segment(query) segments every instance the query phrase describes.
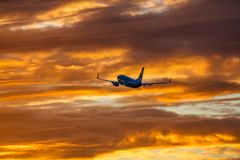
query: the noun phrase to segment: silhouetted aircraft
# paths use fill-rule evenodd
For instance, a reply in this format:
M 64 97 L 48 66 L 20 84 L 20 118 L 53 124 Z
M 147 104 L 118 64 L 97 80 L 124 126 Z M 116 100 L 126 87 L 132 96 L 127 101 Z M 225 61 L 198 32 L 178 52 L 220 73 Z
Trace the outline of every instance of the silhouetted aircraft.
M 171 83 L 171 77 L 168 81 L 162 82 L 146 83 L 142 83 L 142 80 L 144 71 L 144 67 L 143 67 L 140 73 L 138 78 L 136 79 L 134 79 L 124 75 L 121 75 L 117 76 L 118 81 L 113 81 L 105 79 L 100 78 L 99 74 L 98 72 L 97 79 L 104 81 L 111 82 L 114 86 L 118 87 L 120 85 L 124 85 L 131 88 L 138 88 L 142 86 L 146 86 L 149 85 L 149 86 L 157 84 L 164 84 Z

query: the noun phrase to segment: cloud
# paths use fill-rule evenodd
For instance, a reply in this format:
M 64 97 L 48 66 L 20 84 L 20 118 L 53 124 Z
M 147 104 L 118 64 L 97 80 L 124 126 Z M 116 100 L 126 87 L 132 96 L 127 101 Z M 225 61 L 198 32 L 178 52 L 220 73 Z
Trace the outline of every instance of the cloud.
M 116 108 L 104 108 L 100 107 L 88 108 L 82 108 L 79 110 L 73 110 L 70 108 L 65 107 L 58 109 L 45 109 L 41 110 L 37 109 L 17 109 L 3 108 L 1 111 L 1 139 L 1 146 L 10 145 L 23 145 L 23 148 L 16 148 L 11 149 L 17 152 L 24 150 L 29 157 L 38 157 L 31 153 L 36 153 L 35 155 L 43 156 L 45 152 L 49 153 L 51 152 L 55 153 L 60 149 L 62 150 L 60 155 L 49 154 L 60 158 L 69 158 L 92 157 L 103 153 L 130 148 L 135 148 L 151 146 L 155 146 L 162 147 L 166 146 L 173 147 L 177 145 L 183 146 L 194 145 L 201 143 L 202 145 L 239 143 L 239 131 L 235 129 L 239 127 L 239 119 L 235 118 L 216 119 L 187 116 L 180 116 L 174 113 L 152 108 L 146 109 Z M 34 145 L 31 149 L 24 149 L 24 145 Z
M 139 158 L 150 159 L 154 158 L 155 159 L 170 159 L 172 158 L 178 160 L 187 160 L 192 158 L 193 157 L 197 157 L 194 159 L 215 159 L 216 157 L 216 153 L 218 156 L 217 160 L 220 157 L 225 160 L 235 159 L 233 158 L 236 157 L 239 150 L 237 146 L 232 145 L 227 145 L 225 146 L 209 146 L 193 147 L 195 146 L 181 148 L 175 147 L 177 148 L 156 148 L 154 147 L 146 149 L 146 148 L 135 149 L 124 151 L 117 151 L 109 154 L 101 155 L 94 159 L 102 159 L 109 160 L 112 158 L 116 159 L 120 158 L 125 159 L 135 159 Z M 231 152 L 231 155 L 227 154 Z
M 88 19 L 70 28 L 58 29 L 56 31 L 50 30 L 43 31 L 45 43 L 41 43 L 40 36 L 36 37 L 40 31 L 33 31 L 28 34 L 25 32 L 20 37 L 25 41 L 20 48 L 25 48 L 26 45 L 32 44 L 30 48 L 26 47 L 31 50 L 35 48 L 39 45 L 40 49 L 47 49 L 51 43 L 51 48 L 60 48 L 80 50 L 94 48 L 93 46 L 100 48 L 119 47 L 127 47 L 131 48 L 133 53 L 137 54 L 135 58 L 142 57 L 141 54 L 147 52 L 152 54 L 148 54 L 149 58 L 156 55 L 164 55 L 167 53 L 175 53 L 176 51 L 203 54 L 213 53 L 225 55 L 225 52 L 236 55 L 238 50 L 237 45 L 230 45 L 240 41 L 239 40 L 236 33 L 238 27 L 237 14 L 238 10 L 233 8 L 238 5 L 238 1 L 231 1 L 231 2 L 222 0 L 222 2 L 214 1 L 207 1 L 189 2 L 189 4 L 179 8 L 171 10 L 167 13 L 162 15 L 150 15 L 135 17 L 124 16 L 120 14 L 123 9 L 128 9 L 128 5 L 122 5 L 122 3 L 113 3 L 112 6 L 106 7 L 96 14 L 91 15 Z M 3 39 L 23 32 L 21 31 L 13 32 L 9 31 L 7 36 L 2 37 Z M 14 43 L 13 38 L 11 38 L 10 44 Z M 146 60 L 147 56 L 142 55 Z M 214 6 L 214 11 L 210 6 Z M 14 45 L 10 45 L 17 49 Z M 148 25 L 143 25 L 147 23 Z
M 30 79 L 34 78 L 52 79 L 51 75 L 56 73 L 56 81 L 67 81 L 80 79 L 85 80 L 89 77 L 93 77 L 93 72 L 98 68 L 105 72 L 117 72 L 119 68 L 127 66 L 131 67 L 144 65 L 150 68 L 159 68 L 162 74 L 168 76 L 173 73 L 180 77 L 212 76 L 223 79 L 226 81 L 239 81 L 238 73 L 239 63 L 238 47 L 237 43 L 240 41 L 237 36 L 238 20 L 238 10 L 233 8 L 238 5 L 238 1 L 232 0 L 231 2 L 222 0 L 222 2 L 205 0 L 196 2 L 190 1 L 176 8 L 172 8 L 164 13 L 148 13 L 136 16 L 122 15 L 121 13 L 141 4 L 141 1 L 133 1 L 131 4 L 124 1 L 119 1 L 111 3 L 105 0 L 101 3 L 107 5 L 102 9 L 96 8 L 97 12 L 90 15 L 84 20 L 75 24 L 70 27 L 64 27 L 56 29 L 51 28 L 44 30 L 39 29 L 26 31 L 18 30 L 12 31 L 6 28 L 1 28 L 0 32 L 1 36 L 0 46 L 1 57 L 6 60 L 9 65 L 2 70 L 3 74 L 6 79 Z M 43 3 L 50 6 L 44 10 L 39 7 L 40 13 L 48 13 L 63 7 L 67 8 L 78 1 L 72 1 L 68 3 L 63 1 L 54 2 L 49 3 L 45 2 Z M 104 56 L 100 59 L 96 59 L 102 63 L 98 63 L 93 59 L 83 59 L 85 54 L 100 55 Z M 114 50 L 122 50 L 119 56 L 114 57 Z M 31 3 L 26 1 L 23 6 L 28 8 L 35 3 Z M 20 67 L 12 65 L 12 61 L 19 63 L 24 63 Z M 32 11 L 23 9 L 21 12 L 30 12 Z M 17 72 L 20 68 L 27 72 Z M 1 2 L 3 3 L 10 6 L 10 2 Z M 71 12 L 73 8 L 69 7 L 67 11 Z M 108 60 L 105 53 L 110 53 Z M 22 57 L 32 57 L 27 60 Z M 192 66 L 197 66 L 193 71 Z M 46 55 L 44 58 L 38 55 Z M 80 59 L 76 55 L 82 55 Z M 169 70 L 167 73 L 166 65 Z
M 67 1 L 61 0 L 45 1 L 33 0 L 23 0 L 20 4 L 16 0 L 6 1 L 2 0 L 0 4 L 2 8 L 0 12 L 0 101 L 1 108 L 0 115 L 0 158 L 46 158 L 50 159 L 79 158 L 94 158 L 117 151 L 118 152 L 151 147 L 163 148 L 190 147 L 194 145 L 230 145 L 233 152 L 227 154 L 234 155 L 235 151 L 233 145 L 239 145 L 239 112 L 236 108 L 239 104 L 240 79 L 239 74 L 240 61 L 239 52 L 239 0 L 166 0 L 157 2 L 149 0 L 145 1 L 139 0 L 128 1 L 122 0 L 81 1 L 75 0 Z M 173 77 L 172 83 L 168 85 L 147 87 L 134 90 L 121 87 L 116 88 L 110 84 L 102 82 L 96 80 L 96 74 L 100 72 L 102 77 L 114 80 L 118 74 L 125 74 L 133 77 L 137 77 L 142 66 L 146 67 L 144 82 L 162 81 L 166 78 Z M 179 108 L 187 109 L 188 114 L 178 115 Z M 218 113 L 228 112 L 219 117 L 214 111 Z M 205 115 L 199 114 L 201 110 L 205 110 Z M 191 115 L 191 111 L 201 116 Z M 222 157 L 227 159 L 236 157 Z M 167 111 L 167 107 L 172 108 Z

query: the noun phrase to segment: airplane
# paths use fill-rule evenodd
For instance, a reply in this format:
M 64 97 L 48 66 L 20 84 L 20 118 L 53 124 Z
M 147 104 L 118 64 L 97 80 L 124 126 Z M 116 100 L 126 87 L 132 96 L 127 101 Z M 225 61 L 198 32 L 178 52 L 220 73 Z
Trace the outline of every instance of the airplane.
M 142 83 L 142 80 L 144 72 L 144 67 L 142 67 L 142 69 L 137 79 L 134 79 L 124 75 L 118 75 L 117 78 L 118 81 L 114 81 L 100 78 L 100 74 L 98 72 L 97 79 L 108 82 L 110 82 L 116 87 L 120 86 L 118 85 L 123 85 L 127 87 L 134 88 L 138 88 L 142 86 L 149 86 L 157 84 L 164 84 L 171 83 L 172 78 L 171 77 L 168 81 L 162 82 L 145 83 Z

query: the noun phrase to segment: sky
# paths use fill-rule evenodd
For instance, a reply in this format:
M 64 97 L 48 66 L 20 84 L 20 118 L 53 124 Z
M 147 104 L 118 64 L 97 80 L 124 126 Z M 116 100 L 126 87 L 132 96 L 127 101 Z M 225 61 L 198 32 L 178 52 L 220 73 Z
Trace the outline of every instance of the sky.
M 0 159 L 7 160 L 146 160 L 240 160 L 240 29 L 240 0 L 80 0 L 5 0 L 0 0 Z M 109 83 L 97 80 L 96 76 L 99 72 L 104 79 L 116 80 L 117 75 L 122 74 L 137 78 L 142 66 L 146 67 L 143 82 L 157 82 L 172 77 L 172 84 L 147 86 L 135 89 L 122 86 L 116 87 Z

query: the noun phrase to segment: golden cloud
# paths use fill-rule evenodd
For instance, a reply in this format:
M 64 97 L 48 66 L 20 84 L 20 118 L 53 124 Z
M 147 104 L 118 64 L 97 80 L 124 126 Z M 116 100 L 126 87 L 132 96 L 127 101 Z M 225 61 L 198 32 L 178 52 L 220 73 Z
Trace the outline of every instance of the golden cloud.
M 239 105 L 240 79 L 239 38 L 238 33 L 239 27 L 239 1 L 222 0 L 222 4 L 212 0 L 207 0 L 195 2 L 187 0 L 165 0 L 161 1 L 147 0 L 135 0 L 131 1 L 121 0 L 90 0 L 86 1 L 78 0 L 36 1 L 22 0 L 20 4 L 14 1 L 0 1 L 0 123 L 0 159 L 91 159 L 95 160 L 108 159 L 169 159 L 184 160 L 196 158 L 201 159 L 217 159 L 230 160 L 239 158 Z M 99 81 L 95 77 L 99 72 L 104 79 L 116 80 L 117 75 L 123 74 L 137 79 L 141 66 L 145 66 L 144 82 L 158 82 L 173 77 L 171 84 L 131 89 L 123 86 L 115 87 L 110 83 Z M 167 112 L 166 107 L 175 112 Z M 182 111 L 183 115 L 178 115 L 178 111 Z

